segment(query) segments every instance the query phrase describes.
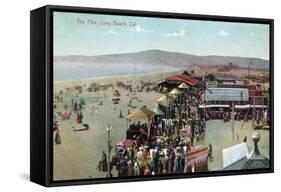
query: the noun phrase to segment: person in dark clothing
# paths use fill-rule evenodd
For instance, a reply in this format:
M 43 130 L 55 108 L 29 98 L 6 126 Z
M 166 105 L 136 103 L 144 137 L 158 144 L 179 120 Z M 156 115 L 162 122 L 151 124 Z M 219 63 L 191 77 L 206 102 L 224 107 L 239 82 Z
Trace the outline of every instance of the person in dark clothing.
M 107 157 L 105 151 L 103 150 L 101 159 L 98 164 L 97 169 L 100 171 L 104 170 L 103 169 L 103 165 L 106 164 L 107 161 Z
M 196 121 L 192 120 L 191 125 L 191 146 L 195 145 L 194 144 L 195 128 L 195 122 Z
M 60 128 L 56 127 L 55 141 L 56 144 L 61 144 L 61 139 L 59 129 Z
M 182 153 L 182 151 L 181 147 L 177 147 L 177 155 L 174 161 L 174 173 L 183 173 L 184 171 L 185 163 L 185 159 Z
M 78 112 L 77 115 L 77 123 L 80 124 L 81 124 L 83 119 L 83 115 L 82 112 Z
M 208 154 L 208 158 L 212 163 L 213 159 L 212 152 L 213 151 L 211 142 L 209 145 Z
M 120 110 L 119 118 L 123 118 L 123 115 L 121 109 Z
M 76 101 L 74 104 L 74 107 L 73 107 L 75 114 L 78 110 L 78 105 Z

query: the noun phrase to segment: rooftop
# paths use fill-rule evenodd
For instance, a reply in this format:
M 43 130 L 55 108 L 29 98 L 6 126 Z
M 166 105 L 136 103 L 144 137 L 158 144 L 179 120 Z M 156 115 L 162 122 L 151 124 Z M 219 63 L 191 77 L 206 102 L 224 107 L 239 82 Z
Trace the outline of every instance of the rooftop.
M 238 144 L 223 150 L 223 156 L 224 166 L 223 170 L 234 170 L 253 169 L 257 169 L 270 168 L 270 163 L 269 159 L 266 154 L 261 153 L 258 147 L 258 143 L 260 139 L 260 137 L 259 133 L 255 132 L 252 137 L 254 144 L 254 146 L 244 143 Z
M 217 80 L 221 80 L 234 81 L 238 80 L 238 78 L 234 76 L 228 75 L 222 75 L 216 74 L 218 75 L 214 75 L 214 78 Z
M 209 88 L 207 89 L 205 97 L 206 101 L 248 101 L 249 99 L 249 92 L 247 88 Z
M 183 72 L 185 73 L 175 75 L 168 78 L 167 80 L 170 81 L 180 81 L 186 83 L 188 85 L 194 86 L 200 81 L 196 79 L 191 76 L 187 73 Z
M 255 169 L 270 168 L 270 160 L 265 157 L 258 159 L 249 159 L 246 157 L 242 158 L 242 159 L 235 162 L 227 167 L 226 167 L 222 170 L 236 170 L 251 169 Z

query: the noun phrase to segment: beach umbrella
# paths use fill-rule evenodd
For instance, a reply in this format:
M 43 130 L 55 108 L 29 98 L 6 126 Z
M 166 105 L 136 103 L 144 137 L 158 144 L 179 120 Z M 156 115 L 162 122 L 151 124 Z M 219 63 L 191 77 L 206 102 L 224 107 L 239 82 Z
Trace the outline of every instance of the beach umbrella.
M 169 103 L 168 102 L 169 99 L 168 98 L 165 94 L 164 96 L 160 97 L 157 101 L 158 104 L 163 106 L 167 107 Z
M 153 112 L 157 114 L 158 115 L 164 115 L 165 114 L 161 109 L 157 103 L 155 107 L 154 106 Z
M 148 121 L 152 119 L 152 118 L 157 114 L 152 111 L 146 108 L 148 107 L 144 106 L 131 113 L 126 117 L 126 119 L 131 120 L 148 120 Z
M 167 94 L 169 95 L 165 95 L 161 97 L 157 100 L 157 102 L 159 105 L 167 107 L 169 105 L 169 101 L 170 102 L 177 98 L 177 95 L 175 94 Z
M 157 114 L 152 111 L 146 108 L 148 107 L 144 106 L 140 108 L 130 114 L 125 118 L 128 120 L 144 120 L 148 121 L 149 124 L 148 129 L 148 135 L 147 139 L 149 139 L 150 133 L 150 122 L 152 118 Z
M 181 97 L 182 91 L 177 88 L 174 88 L 169 94 L 173 97 L 174 97 L 175 100 L 179 95 L 180 97 L 180 103 L 181 101 Z
M 174 88 L 170 93 L 170 94 L 175 95 L 181 94 L 182 92 L 182 91 L 176 88 Z
M 189 87 L 187 84 L 183 82 L 184 83 L 181 83 L 178 87 L 178 88 L 183 89 L 188 89 Z

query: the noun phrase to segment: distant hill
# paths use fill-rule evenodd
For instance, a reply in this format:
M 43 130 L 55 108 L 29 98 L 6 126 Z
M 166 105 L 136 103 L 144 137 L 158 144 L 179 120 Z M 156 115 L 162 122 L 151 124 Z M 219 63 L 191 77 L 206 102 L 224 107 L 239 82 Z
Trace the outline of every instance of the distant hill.
M 188 69 L 188 65 L 222 65 L 226 66 L 230 63 L 243 68 L 247 67 L 250 62 L 253 64 L 250 68 L 265 70 L 269 70 L 269 61 L 257 58 L 236 57 L 224 56 L 200 56 L 182 53 L 157 50 L 149 50 L 140 52 L 130 53 L 116 54 L 93 56 L 83 56 L 79 55 L 65 56 L 54 56 L 54 70 L 55 80 L 83 79 L 88 78 L 95 78 L 105 76 L 148 73 L 169 71 L 171 70 Z

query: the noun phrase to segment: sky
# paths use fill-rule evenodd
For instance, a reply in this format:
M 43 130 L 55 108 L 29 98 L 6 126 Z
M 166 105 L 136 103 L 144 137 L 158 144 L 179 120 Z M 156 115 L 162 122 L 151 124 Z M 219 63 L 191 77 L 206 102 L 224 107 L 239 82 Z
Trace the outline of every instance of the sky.
M 257 24 L 226 22 L 204 21 L 197 20 L 175 19 L 144 17 L 104 15 L 79 13 L 59 12 L 54 12 L 53 32 L 54 42 L 54 55 L 100 55 L 135 52 L 154 49 L 168 51 L 199 55 L 211 55 L 230 56 L 253 57 L 269 60 L 269 25 L 265 24 Z

